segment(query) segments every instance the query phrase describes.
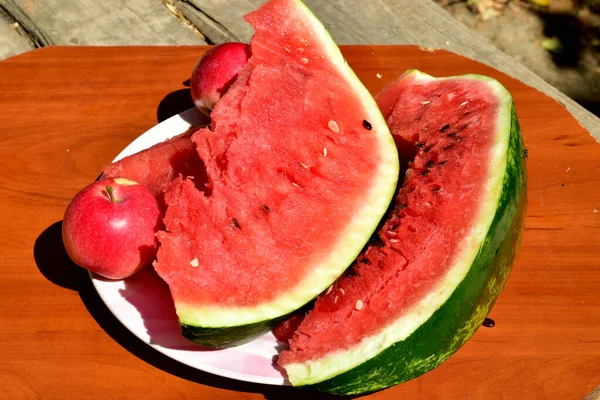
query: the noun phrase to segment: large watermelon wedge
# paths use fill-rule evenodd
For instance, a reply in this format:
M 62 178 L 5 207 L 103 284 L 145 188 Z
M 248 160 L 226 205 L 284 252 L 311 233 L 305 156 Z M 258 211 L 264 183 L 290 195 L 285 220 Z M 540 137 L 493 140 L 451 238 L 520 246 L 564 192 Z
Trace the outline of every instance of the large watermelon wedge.
M 411 379 L 432 369 L 448 358 L 472 336 L 485 318 L 502 289 L 511 268 L 523 231 L 526 203 L 526 176 L 523 144 L 511 96 L 497 81 L 481 76 L 466 76 L 438 79 L 417 71 L 409 71 L 375 97 L 401 148 L 411 142 L 418 152 L 381 227 L 349 271 L 319 298 L 290 341 L 290 350 L 282 352 L 278 361 L 286 370 L 292 383 L 338 394 L 354 394 L 374 391 Z
M 394 141 L 374 99 L 349 68 L 334 42 L 316 17 L 299 0 L 273 0 L 245 17 L 256 30 L 251 42 L 251 58 L 238 74 L 238 78 L 212 111 L 212 127 L 198 131 L 191 137 L 208 172 L 210 194 L 196 189 L 191 181 L 180 178 L 171 183 L 165 194 L 167 209 L 165 220 L 166 231 L 159 233 L 160 247 L 154 269 L 169 285 L 184 336 L 203 345 L 221 347 L 240 343 L 268 330 L 277 319 L 305 305 L 334 282 L 353 261 L 372 235 L 392 199 L 398 179 L 399 161 Z

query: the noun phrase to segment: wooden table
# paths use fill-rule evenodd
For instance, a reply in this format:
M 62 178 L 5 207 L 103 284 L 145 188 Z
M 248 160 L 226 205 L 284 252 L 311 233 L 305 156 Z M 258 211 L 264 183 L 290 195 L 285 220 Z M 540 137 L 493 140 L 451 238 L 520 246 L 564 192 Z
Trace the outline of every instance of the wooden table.
M 81 46 L 178 45 L 192 45 L 217 44 L 229 41 L 249 41 L 253 29 L 242 19 L 244 15 L 260 6 L 265 0 L 135 0 L 104 0 L 100 2 L 95 0 L 46 0 L 42 1 L 20 0 L 0 0 L 0 49 L 0 59 L 40 47 L 55 45 Z M 338 45 L 412 44 L 424 47 L 446 49 L 480 61 L 542 91 L 562 103 L 573 115 L 596 139 L 600 141 L 600 119 L 538 76 L 521 63 L 496 48 L 481 36 L 453 18 L 450 14 L 432 0 L 304 0 L 306 4 L 324 24 Z
M 101 168 L 135 137 L 165 118 L 192 106 L 185 82 L 204 47 L 65 48 L 48 47 L 0 62 L 0 208 L 2 215 L 0 230 L 0 397 L 9 399 L 32 398 L 191 398 L 216 399 L 305 398 L 307 394 L 288 387 L 273 387 L 234 381 L 194 370 L 163 356 L 130 334 L 101 302 L 85 272 L 68 260 L 61 241 L 61 218 L 71 196 L 97 177 Z M 407 68 L 418 68 L 435 75 L 475 72 L 497 77 L 513 94 L 529 154 L 529 205 L 523 245 L 508 283 L 490 315 L 496 327 L 479 329 L 473 339 L 437 369 L 413 381 L 372 395 L 373 399 L 581 399 L 600 384 L 600 194 L 600 146 L 563 107 L 545 95 L 486 66 L 443 51 L 427 52 L 416 47 L 348 46 L 341 49 L 356 72 L 373 94 Z

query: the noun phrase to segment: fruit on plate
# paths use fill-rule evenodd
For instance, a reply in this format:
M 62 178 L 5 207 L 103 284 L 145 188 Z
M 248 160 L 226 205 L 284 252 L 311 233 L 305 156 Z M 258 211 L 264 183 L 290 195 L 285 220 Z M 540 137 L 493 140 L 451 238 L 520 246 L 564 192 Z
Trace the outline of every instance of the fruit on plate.
M 199 110 L 208 115 L 215 105 L 236 79 L 239 71 L 250 57 L 250 48 L 246 43 L 229 42 L 214 46 L 203 54 L 194 68 L 192 73 L 190 85 L 191 95 L 195 105 Z
M 62 226 L 62 237 L 68 255 L 78 265 L 109 279 L 123 279 L 150 265 L 155 257 L 157 249 L 156 232 L 162 227 L 161 214 L 157 201 L 147 188 L 135 182 L 122 178 L 99 180 L 82 189 L 72 200 L 66 208 Z
M 204 164 L 198 155 L 195 144 L 191 141 L 191 135 L 200 128 L 194 127 L 185 132 L 170 139 L 159 143 L 151 147 L 112 163 L 103 168 L 103 178 L 125 178 L 136 182 L 147 187 L 156 198 L 162 210 L 164 210 L 164 191 L 169 183 L 177 176 L 189 177 L 200 190 L 207 190 L 208 181 Z
M 211 185 L 208 193 L 199 191 L 189 179 L 177 178 L 168 186 L 165 196 L 167 207 L 165 219 L 166 230 L 158 233 L 160 244 L 155 269 L 169 285 L 184 336 L 203 345 L 224 347 L 247 341 L 268 330 L 282 317 L 305 305 L 330 285 L 352 262 L 373 233 L 392 199 L 399 174 L 399 161 L 394 141 L 373 98 L 347 65 L 337 46 L 315 16 L 299 0 L 274 0 L 245 17 L 255 30 L 251 43 L 251 57 L 240 71 L 236 80 L 212 111 L 212 125 L 193 134 L 192 138 L 206 167 Z
M 492 307 L 509 275 L 523 231 L 526 205 L 526 173 L 523 143 L 511 95 L 497 81 L 481 76 L 471 75 L 437 79 L 417 71 L 409 71 L 378 94 L 376 99 L 400 148 L 411 142 L 416 150 L 416 157 L 409 165 L 404 181 L 379 229 L 346 274 L 319 298 L 290 341 L 290 349 L 281 353 L 278 363 L 285 368 L 291 383 L 337 394 L 356 394 L 374 391 L 411 379 L 431 370 L 449 357 L 473 335 Z

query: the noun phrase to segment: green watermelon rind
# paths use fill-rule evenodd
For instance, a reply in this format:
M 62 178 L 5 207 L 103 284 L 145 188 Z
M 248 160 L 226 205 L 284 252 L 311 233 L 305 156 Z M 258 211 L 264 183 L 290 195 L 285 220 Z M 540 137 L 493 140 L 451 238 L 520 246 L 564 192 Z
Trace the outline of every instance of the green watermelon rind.
M 442 78 L 434 78 L 418 71 L 408 71 L 405 75 L 416 74 L 416 80 L 449 79 L 475 79 L 484 81 L 492 87 L 500 102 L 496 144 L 488 182 L 487 199 L 477 224 L 481 228 L 473 236 L 476 245 L 470 252 L 467 247 L 463 255 L 463 265 L 451 269 L 444 279 L 445 285 L 420 302 L 420 306 L 373 337 L 367 338 L 354 348 L 309 363 L 285 365 L 291 384 L 336 394 L 357 394 L 371 392 L 410 380 L 433 369 L 451 356 L 473 335 L 488 314 L 505 284 L 521 241 L 526 211 L 526 168 L 523 154 L 524 146 L 512 98 L 503 86 L 491 78 L 476 75 Z
M 399 164 L 398 155 L 394 140 L 374 99 L 349 66 L 334 41 L 321 23 L 307 7 L 300 0 L 292 0 L 296 11 L 302 14 L 305 21 L 310 22 L 314 35 L 320 39 L 333 65 L 345 79 L 356 95 L 356 100 L 360 101 L 365 110 L 365 116 L 371 124 L 372 129 L 369 133 L 377 136 L 380 147 L 379 167 L 371 188 L 364 188 L 367 194 L 362 206 L 348 224 L 347 231 L 341 234 L 336 248 L 318 265 L 314 265 L 312 273 L 296 285 L 295 289 L 284 294 L 269 302 L 250 307 L 230 307 L 189 304 L 176 304 L 177 314 L 185 336 L 189 339 L 206 346 L 223 347 L 229 340 L 229 336 L 240 337 L 249 329 L 247 325 L 254 325 L 250 330 L 255 334 L 262 326 L 264 332 L 270 330 L 273 324 L 272 320 L 288 314 L 307 304 L 331 285 L 356 258 L 375 230 L 393 198 L 399 175 Z

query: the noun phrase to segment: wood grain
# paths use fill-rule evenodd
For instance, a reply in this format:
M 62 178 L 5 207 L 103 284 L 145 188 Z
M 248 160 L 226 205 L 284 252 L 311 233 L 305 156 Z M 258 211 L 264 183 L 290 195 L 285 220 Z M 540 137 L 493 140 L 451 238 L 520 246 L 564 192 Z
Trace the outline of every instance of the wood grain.
M 46 0 L 42 1 L 26 0 L 0 0 L 0 6 L 22 24 L 40 45 L 125 45 L 198 45 L 207 43 L 197 35 L 158 1 L 135 0 L 121 1 L 106 1 L 82 0 L 74 2 L 67 0 Z
M 0 211 L 0 337 L 2 361 L 0 368 L 0 398 L 166 398 L 243 399 L 307 398 L 307 394 L 294 389 L 242 383 L 200 372 L 170 360 L 135 338 L 112 316 L 95 293 L 84 271 L 70 263 L 62 248 L 59 223 L 68 202 L 75 193 L 97 177 L 103 165 L 111 160 L 126 144 L 164 118 L 191 105 L 187 89 L 183 84 L 204 47 L 138 47 L 126 48 L 48 47 L 0 62 Z M 366 397 L 376 399 L 582 399 L 600 384 L 600 261 L 600 190 L 600 146 L 560 104 L 543 94 L 487 66 L 444 51 L 426 52 L 415 47 L 349 46 L 342 49 L 350 64 L 373 94 L 408 68 L 418 68 L 435 75 L 482 73 L 498 78 L 513 94 L 529 154 L 529 205 L 524 241 L 508 283 L 489 316 L 497 322 L 494 328 L 481 328 L 467 344 L 439 368 L 412 381 Z

